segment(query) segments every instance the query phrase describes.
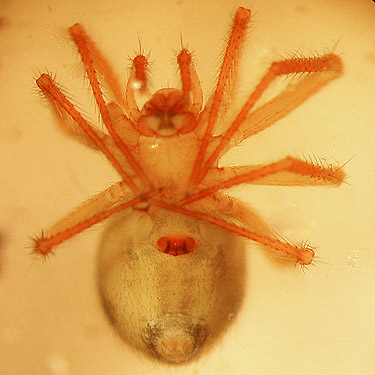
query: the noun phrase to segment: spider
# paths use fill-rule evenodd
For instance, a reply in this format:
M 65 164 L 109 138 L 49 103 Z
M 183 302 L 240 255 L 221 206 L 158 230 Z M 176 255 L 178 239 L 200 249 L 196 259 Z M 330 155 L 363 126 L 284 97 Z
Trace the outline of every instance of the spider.
M 69 32 L 77 47 L 106 131 L 99 130 L 85 119 L 48 74 L 42 74 L 35 82 L 62 116 L 69 132 L 81 142 L 95 150 L 100 150 L 120 175 L 121 180 L 85 202 L 34 241 L 34 252 L 46 256 L 55 247 L 80 232 L 114 215 L 114 224 L 103 241 L 99 257 L 99 286 L 104 306 L 111 321 L 123 338 L 133 346 L 162 361 L 179 364 L 196 358 L 220 336 L 238 309 L 243 292 L 243 259 L 235 249 L 239 236 L 251 239 L 305 265 L 311 264 L 315 251 L 306 243 L 299 246 L 279 239 L 246 204 L 226 195 L 221 191 L 240 184 L 291 186 L 310 185 L 339 186 L 346 176 L 340 166 L 327 165 L 320 158 L 313 162 L 289 156 L 270 164 L 227 167 L 217 165 L 220 158 L 230 149 L 274 124 L 342 73 L 342 60 L 333 53 L 310 57 L 297 56 L 272 63 L 233 120 L 225 122 L 251 12 L 241 6 L 236 11 L 214 92 L 203 105 L 203 94 L 191 53 L 183 46 L 177 56 L 182 88 L 161 88 L 139 109 L 137 95 L 148 93 L 148 56 L 141 52 L 135 56 L 124 93 L 108 62 L 80 24 L 70 27 Z M 280 94 L 256 109 L 255 104 L 272 82 L 281 76 L 300 74 L 300 78 L 287 86 Z M 103 87 L 107 88 L 111 98 L 103 93 Z

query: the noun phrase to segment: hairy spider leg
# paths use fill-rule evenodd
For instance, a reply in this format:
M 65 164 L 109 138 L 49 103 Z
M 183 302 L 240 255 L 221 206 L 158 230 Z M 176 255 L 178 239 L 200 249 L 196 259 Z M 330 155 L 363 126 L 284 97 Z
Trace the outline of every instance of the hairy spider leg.
M 190 103 L 190 94 L 192 95 L 193 99 L 189 112 L 193 114 L 194 118 L 197 118 L 202 108 L 203 102 L 203 95 L 201 86 L 199 80 L 198 76 L 192 62 L 191 54 L 186 48 L 182 48 L 180 52 L 177 57 L 177 61 L 179 66 L 181 78 L 183 95 L 186 101 Z
M 85 46 L 89 54 L 92 58 L 92 65 L 100 77 L 105 83 L 110 90 L 113 95 L 115 100 L 119 104 L 124 108 L 126 108 L 126 100 L 123 93 L 124 92 L 123 88 L 118 79 L 113 69 L 110 65 L 105 57 L 97 46 L 87 33 L 84 28 L 80 24 L 76 24 L 71 28 L 74 28 L 72 32 L 78 36 L 76 37 L 84 40 Z
M 206 153 L 219 112 L 223 100 L 223 96 L 226 88 L 234 78 L 234 74 L 237 66 L 238 66 L 238 58 L 245 38 L 246 30 L 250 19 L 251 11 L 241 7 L 236 11 L 231 32 L 222 64 L 220 70 L 218 80 L 208 116 L 207 127 L 198 153 L 195 161 L 189 185 L 191 191 L 199 182 L 199 178 L 201 174 L 201 169 L 204 162 Z
M 112 125 L 111 117 L 104 99 L 95 69 L 93 63 L 95 56 L 90 55 L 90 50 L 86 45 L 91 43 L 87 38 L 87 36 L 80 24 L 76 24 L 69 28 L 70 35 L 76 44 L 87 73 L 92 90 L 104 123 L 109 133 L 117 146 L 125 156 L 132 168 L 143 183 L 142 192 L 147 187 L 152 187 L 152 183 L 141 168 L 139 164 L 125 143 L 120 137 Z
M 236 146 L 244 140 L 258 133 L 271 126 L 278 121 L 285 117 L 304 102 L 311 97 L 323 87 L 341 75 L 343 69 L 341 59 L 336 54 L 325 55 L 331 59 L 332 69 L 322 72 L 314 73 L 305 75 L 287 85 L 282 92 L 255 110 L 249 113 L 247 117 L 235 133 L 230 141 L 222 150 L 219 155 L 219 158 L 229 149 Z
M 197 212 L 181 207 L 181 205 L 191 204 L 215 193 L 219 190 L 243 183 L 275 185 L 317 185 L 327 185 L 331 184 L 338 185 L 343 179 L 345 175 L 339 168 L 325 168 L 321 165 L 313 164 L 289 157 L 273 164 L 261 166 L 236 167 L 228 169 L 224 168 L 220 169 L 227 175 L 225 180 L 199 192 L 176 204 L 169 204 L 156 200 L 152 200 L 153 205 L 198 218 L 259 242 L 275 249 L 296 257 L 302 264 L 310 264 L 314 255 L 313 251 L 307 246 L 299 248 L 297 247 L 235 225 L 202 212 Z M 48 238 L 44 237 L 35 241 L 37 251 L 42 253 L 44 245 L 45 254 L 51 251 L 52 247 L 92 225 L 124 209 L 136 205 L 157 194 L 156 190 L 110 209 L 111 205 L 105 197 L 106 190 L 86 202 L 80 206 L 82 212 L 75 211 L 51 229 L 61 232 Z M 187 66 L 192 62 L 184 49 L 179 54 L 183 57 L 179 61 L 183 91 L 186 95 L 191 89 L 193 94 L 193 103 L 198 103 L 197 107 L 201 108 L 201 91 L 199 80 L 193 67 L 188 71 Z M 240 141 L 255 133 L 254 128 L 259 127 L 259 122 L 246 121 L 246 117 L 242 120 L 245 124 L 242 130 Z M 212 105 L 217 119 L 219 108 L 214 106 L 216 91 L 214 96 L 209 102 L 209 110 L 205 109 L 201 114 L 200 119 L 203 123 L 208 118 L 212 117 Z M 236 132 L 241 124 L 239 124 L 227 138 L 225 143 L 219 143 L 215 151 L 219 155 Z M 100 97 L 95 99 L 100 107 L 100 99 L 106 106 L 100 90 L 99 83 L 95 75 L 95 69 L 91 66 L 96 84 L 91 84 L 95 95 L 95 86 L 99 88 Z M 211 169 L 206 179 L 205 183 L 217 181 L 219 170 Z M 95 212 L 97 207 L 101 211 L 80 222 L 80 214 L 84 211 L 83 217 L 87 217 L 88 212 Z M 237 215 L 243 218 L 247 216 L 251 218 L 255 216 L 251 211 L 247 213 L 243 210 Z M 277 106 L 282 94 L 265 105 Z M 124 198 L 127 193 L 122 190 L 113 204 Z M 315 93 L 323 84 L 323 80 L 315 85 Z M 268 127 L 270 122 L 275 123 L 272 117 L 267 126 L 265 121 L 262 129 Z M 336 55 L 329 56 L 337 59 L 341 68 L 341 62 Z M 191 80 L 196 81 L 195 86 L 192 91 Z M 228 179 L 230 172 L 235 173 L 234 177 Z M 230 132 L 238 117 L 226 133 Z M 310 94 L 305 96 L 304 100 L 313 94 L 310 89 Z M 110 110 L 108 116 L 113 115 L 114 111 Z M 251 171 L 243 174 L 244 168 Z M 226 85 L 225 81 L 221 96 L 222 96 Z M 284 96 L 290 99 L 290 92 Z M 62 104 L 58 104 L 71 114 Z M 87 66 L 83 57 L 82 58 L 87 70 Z M 326 70 L 324 69 L 314 71 L 321 72 Z M 60 91 L 67 102 L 73 107 Z M 219 98 L 219 104 L 224 100 Z M 212 129 L 215 124 L 216 118 L 213 122 Z M 327 82 L 335 77 L 325 80 Z M 296 107 L 289 103 L 292 108 Z M 290 74 L 281 72 L 279 74 Z M 251 96 L 245 106 L 249 103 Z M 336 69 L 339 74 L 340 69 Z M 115 104 L 110 102 L 110 106 Z M 296 59 L 284 60 L 291 61 Z M 92 130 L 90 126 L 85 124 Z M 262 83 L 263 79 L 258 86 Z
M 78 206 L 64 218 L 44 232 L 45 237 L 54 235 L 64 231 L 73 226 L 84 221 L 89 218 L 109 209 L 120 202 L 134 197 L 133 193 L 128 187 L 124 181 L 120 181 L 113 184 L 103 191 L 95 195 Z
M 218 226 L 222 228 L 242 236 L 253 240 L 264 245 L 287 254 L 296 258 L 302 264 L 307 265 L 311 263 L 314 257 L 314 251 L 308 247 L 309 246 L 300 248 L 287 243 L 282 242 L 274 238 L 271 238 L 249 230 L 249 229 L 232 224 L 215 216 L 209 215 L 203 212 L 192 211 L 183 207 L 176 205 L 166 203 L 159 200 L 156 200 L 151 203 L 157 206 L 164 208 L 168 210 L 199 219 Z
M 182 86 L 183 97 L 188 101 L 189 99 L 191 88 L 191 77 L 190 72 L 191 56 L 188 50 L 186 49 L 182 49 L 180 53 L 178 54 L 177 61 L 179 66 L 181 78 Z
M 180 205 L 186 205 L 210 195 L 220 190 L 229 188 L 240 184 L 247 183 L 262 185 L 295 186 L 308 185 L 316 185 L 337 186 L 341 184 L 345 177 L 345 174 L 341 167 L 334 167 L 326 168 L 291 157 L 286 157 L 280 161 L 256 167 L 255 166 L 247 167 L 230 167 L 227 174 L 236 175 L 223 181 L 222 178 L 225 173 L 225 167 L 216 177 L 212 182 L 221 181 L 209 187 L 189 196 L 177 203 Z M 246 169 L 250 169 L 248 173 L 237 174 L 237 173 Z
M 121 164 L 113 154 L 111 150 L 107 146 L 101 137 L 99 137 L 95 130 L 91 127 L 74 106 L 57 87 L 50 76 L 44 73 L 38 78 L 36 82 L 38 86 L 52 101 L 56 105 L 70 115 L 70 116 L 91 140 L 101 151 L 107 158 L 133 192 L 137 192 L 139 191 L 129 175 L 125 170 Z
M 214 216 L 218 214 L 223 217 L 227 217 L 239 223 L 248 229 L 270 236 L 276 236 L 277 234 L 259 215 L 247 202 L 245 203 L 235 198 L 229 196 L 221 192 L 216 192 L 202 199 L 196 200 L 194 202 L 190 203 L 185 206 L 189 210 L 197 212 L 203 212 Z
M 107 210 L 102 211 L 73 225 L 67 225 L 67 229 L 50 236 L 44 236 L 43 233 L 41 237 L 34 240 L 34 252 L 44 256 L 51 252 L 52 248 L 77 234 L 94 225 L 119 212 L 143 202 L 159 192 L 155 191 L 154 192 L 146 193 L 136 197 L 124 203 L 115 206 Z
M 173 205 L 165 204 L 157 200 L 152 200 L 152 204 L 169 210 L 194 217 L 214 224 L 294 257 L 304 264 L 310 264 L 314 254 L 311 248 L 297 247 L 260 233 L 232 224 L 203 212 L 191 211 L 180 206 L 187 205 L 211 195 L 220 190 L 244 183 L 258 183 L 270 185 L 319 184 L 322 180 L 325 185 L 336 185 L 344 179 L 344 172 L 338 168 L 334 170 L 325 168 L 296 159 L 288 157 L 281 161 L 260 167 L 248 173 L 237 176 L 199 192 Z M 79 207 L 64 220 L 53 227 L 48 231 L 52 235 L 35 241 L 37 251 L 42 254 L 47 254 L 53 247 L 89 227 L 107 218 L 112 215 L 137 204 L 148 198 L 154 196 L 157 192 L 150 193 L 143 197 L 139 197 L 110 209 L 104 206 L 111 206 L 124 198 L 122 190 L 117 187 L 117 193 L 114 189 L 116 184 L 92 198 Z M 237 206 L 235 214 L 246 221 L 254 220 L 255 214 L 241 207 L 242 213 Z M 292 175 L 287 180 L 283 179 L 278 183 L 281 172 L 288 172 Z M 90 216 L 90 212 L 95 212 L 94 204 L 100 212 Z M 108 203 L 108 194 L 112 194 L 112 202 Z M 271 181 L 265 182 L 270 175 L 274 177 Z M 222 198 L 219 203 L 223 206 Z
M 179 66 L 181 78 L 183 94 L 187 103 L 191 101 L 190 95 L 192 95 L 192 103 L 189 111 L 190 111 L 196 119 L 201 110 L 203 102 L 203 95 L 198 76 L 192 62 L 191 53 L 186 48 L 182 48 L 177 57 L 177 61 Z M 140 111 L 135 98 L 135 93 L 137 90 L 144 91 L 147 86 L 148 79 L 147 75 L 148 57 L 140 52 L 133 60 L 133 64 L 126 88 L 126 93 L 127 109 L 133 122 L 137 123 L 140 116 Z
M 36 82 L 39 87 L 63 114 L 67 113 L 90 140 L 89 146 L 99 148 L 118 172 L 123 180 L 113 185 L 85 202 L 75 210 L 48 230 L 40 238 L 35 240 L 35 252 L 45 255 L 51 251 L 53 247 L 73 236 L 79 232 L 117 212 L 137 204 L 147 198 L 147 194 L 135 198 L 129 202 L 123 203 L 111 209 L 114 205 L 128 197 L 135 193 L 141 192 L 123 166 L 123 162 L 116 156 L 117 147 L 125 154 L 121 148 L 112 143 L 112 139 L 106 134 L 98 130 L 93 129 L 55 84 L 50 76 L 42 74 Z M 100 112 L 109 132 L 116 137 L 116 132 L 111 128 L 113 120 L 120 117 L 117 113 L 118 105 L 112 102 L 107 107 L 102 95 L 94 66 L 94 61 L 118 101 L 123 101 L 119 96 L 117 82 L 111 69 L 101 54 L 80 25 L 76 24 L 69 30 L 78 47 L 88 75 Z M 135 159 L 129 158 L 128 162 L 135 170 L 139 171 L 131 162 Z
M 140 115 L 140 111 L 135 98 L 135 91 L 145 92 L 147 85 L 147 75 L 148 57 L 140 53 L 132 61 L 132 66 L 129 77 L 127 82 L 126 91 L 126 100 L 127 104 L 126 107 L 133 122 L 134 125 L 138 122 Z
M 106 154 L 111 162 L 119 172 L 124 181 L 115 184 L 104 191 L 89 199 L 44 233 L 41 238 L 35 241 L 35 251 L 44 255 L 51 251 L 53 247 L 100 221 L 120 211 L 135 205 L 140 202 L 136 197 L 130 202 L 123 203 L 111 209 L 109 209 L 120 201 L 131 195 L 124 185 L 126 183 L 132 188 L 133 192 L 137 192 L 134 182 L 101 139 L 107 135 L 98 131 L 99 137 L 96 132 L 83 118 L 80 114 L 56 86 L 48 75 L 44 75 L 36 81 L 39 87 L 50 97 L 54 104 L 68 113 L 90 138 L 94 144 Z M 183 50 L 179 55 L 179 62 L 183 83 L 186 89 L 187 79 L 191 80 L 188 89 L 193 91 L 193 104 L 197 113 L 201 110 L 203 96 L 197 75 L 194 68 L 190 66 L 191 56 L 187 50 Z M 114 79 L 110 68 L 102 56 L 80 25 L 75 25 L 75 32 L 88 43 L 87 49 L 91 54 L 95 54 L 95 59 L 92 59 L 93 63 L 100 68 L 106 82 L 109 86 L 113 86 Z M 124 125 L 124 121 L 121 110 L 117 104 L 113 102 L 107 105 L 108 112 L 113 126 L 126 132 L 129 127 Z M 138 55 L 134 60 L 134 75 L 136 79 L 146 80 L 144 69 L 147 63 L 144 56 Z M 99 63 L 96 62 L 96 53 L 100 54 Z M 85 48 L 80 48 L 81 55 L 86 53 Z M 106 79 L 106 72 L 110 72 L 109 80 Z M 122 116 L 122 125 L 115 122 L 120 122 Z M 133 89 L 126 90 L 133 93 Z M 97 102 L 101 104 L 100 97 Z M 133 80 L 131 75 L 129 81 Z M 145 194 L 143 200 L 147 199 Z M 117 89 L 112 87 L 112 91 Z M 137 106 L 136 110 L 140 112 Z
M 188 210 L 181 211 L 177 211 L 176 207 L 182 207 L 207 197 L 223 189 L 226 189 L 244 183 L 260 184 L 265 185 L 293 186 L 302 185 L 330 185 L 337 186 L 344 180 L 345 174 L 340 167 L 332 168 L 334 167 L 327 168 L 290 157 L 288 157 L 275 163 L 259 166 L 241 167 L 218 170 L 218 175 L 210 182 L 221 181 L 186 198 L 177 202 L 173 207 L 159 204 L 160 202 L 155 204 L 165 208 L 189 215 Z M 314 256 L 312 249 L 304 247 L 298 247 L 278 240 L 270 237 L 268 233 L 260 233 L 229 223 L 203 212 L 192 211 L 191 217 L 200 217 L 201 219 L 217 225 L 270 247 L 274 249 L 295 257 L 303 264 L 310 264 Z M 238 216 L 246 222 L 246 210 Z M 237 173 L 250 168 L 250 172 L 244 173 L 237 175 Z M 250 210 L 247 217 L 253 218 L 255 216 Z M 227 172 L 226 180 L 222 181 L 223 176 Z M 228 179 L 229 174 L 236 175 Z
M 337 74 L 341 73 L 342 67 L 341 61 L 339 57 L 333 54 L 329 54 L 319 57 L 299 57 L 285 60 L 277 61 L 272 64 L 246 102 L 229 128 L 220 137 L 219 143 L 214 150 L 205 163 L 199 174 L 197 181 L 199 183 L 202 181 L 212 166 L 218 159 L 227 144 L 231 139 L 235 133 L 245 121 L 250 111 L 263 93 L 276 78 L 283 75 L 302 73 L 325 73 L 333 70 Z M 252 136 L 251 132 L 248 136 Z
M 211 167 L 226 150 L 225 147 L 248 117 L 248 113 L 265 90 L 276 77 L 284 74 L 299 73 L 334 73 L 323 78 L 309 77 L 305 78 L 301 84 L 295 86 L 293 90 L 287 90 L 273 99 L 272 104 L 275 109 L 286 101 L 289 105 L 288 112 L 284 109 L 284 116 L 297 106 L 291 104 L 295 98 L 299 98 L 298 105 L 309 97 L 327 83 L 341 74 L 342 70 L 342 64 L 340 58 L 332 53 L 321 57 L 303 58 L 297 58 L 280 61 L 273 63 L 245 104 L 235 120 L 224 134 L 213 139 L 218 144 L 200 171 L 198 165 L 202 164 L 208 145 L 203 145 L 201 153 L 196 162 L 191 181 L 197 183 L 201 182 L 207 186 L 212 178 L 212 174 L 218 171 Z M 188 209 L 180 207 L 210 195 L 219 190 L 243 183 L 251 183 L 271 185 L 339 185 L 346 176 L 340 167 L 328 168 L 289 157 L 278 162 L 263 166 L 259 168 L 253 166 L 247 167 L 221 168 L 225 172 L 232 171 L 236 176 L 194 194 L 167 208 L 189 215 Z M 240 234 L 271 247 L 297 257 L 301 263 L 308 264 L 312 261 L 314 254 L 312 250 L 304 247 L 300 248 L 245 229 L 226 222 L 204 213 L 196 212 L 190 216 L 197 217 L 202 214 L 201 219 L 211 222 L 215 222 L 219 225 Z M 241 131 L 236 144 L 276 122 L 282 116 L 275 114 L 277 118 L 266 121 L 261 117 L 257 123 L 249 121 Z M 218 114 L 219 108 L 215 106 L 215 96 L 218 90 L 215 93 L 208 117 L 208 122 L 212 121 L 214 111 Z M 210 141 L 214 122 L 209 123 L 205 136 Z M 249 168 L 250 172 L 239 175 L 241 168 Z M 301 95 L 301 88 L 306 89 L 306 87 L 310 88 Z M 266 112 L 258 111 L 262 116 Z M 207 173 L 211 176 L 205 180 Z M 218 87 L 222 77 L 219 77 Z M 296 256 L 296 251 L 302 253 Z M 220 99 L 216 104 L 220 106 Z M 225 56 L 223 66 L 227 57 Z M 163 205 L 159 202 L 159 206 Z

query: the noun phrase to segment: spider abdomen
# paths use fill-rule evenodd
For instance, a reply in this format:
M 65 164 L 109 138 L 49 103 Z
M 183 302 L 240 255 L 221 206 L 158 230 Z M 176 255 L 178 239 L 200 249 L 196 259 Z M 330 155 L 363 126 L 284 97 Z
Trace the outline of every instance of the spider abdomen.
M 141 212 L 124 215 L 111 223 L 104 235 L 98 258 L 98 282 L 103 304 L 107 314 L 115 329 L 127 343 L 149 355 L 170 363 L 182 363 L 198 357 L 217 340 L 229 325 L 237 313 L 244 295 L 245 263 L 244 252 L 239 238 L 231 233 L 201 221 L 178 214 L 161 210 L 151 215 Z M 171 230 L 194 240 L 196 246 L 192 252 L 176 256 L 161 252 L 158 248 L 158 241 Z

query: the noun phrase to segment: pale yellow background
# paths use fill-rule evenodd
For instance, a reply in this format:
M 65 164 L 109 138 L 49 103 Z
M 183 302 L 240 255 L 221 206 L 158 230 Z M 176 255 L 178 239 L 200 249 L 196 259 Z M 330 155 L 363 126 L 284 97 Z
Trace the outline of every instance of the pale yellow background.
M 375 4 L 369 0 L 287 0 L 249 1 L 199 0 L 151 1 L 138 0 L 54 1 L 31 0 L 27 1 L 1 1 L 0 6 L 0 213 L 0 375 L 86 375 L 189 374 L 326 375 L 347 374 L 369 375 L 375 373 L 375 317 L 374 180 L 375 74 Z M 89 109 L 90 99 L 77 54 L 65 31 L 72 23 L 81 22 L 123 75 L 140 37 L 144 49 L 152 51 L 154 88 L 177 83 L 174 53 L 180 46 L 180 34 L 193 51 L 205 93 L 213 89 L 219 56 L 231 17 L 238 5 L 250 7 L 254 12 L 243 63 L 239 98 L 245 98 L 272 60 L 298 51 L 306 54 L 334 50 L 341 55 L 345 65 L 345 74 L 274 127 L 248 142 L 228 156 L 227 162 L 253 163 L 276 160 L 286 155 L 314 154 L 343 162 L 354 156 L 347 166 L 348 184 L 338 188 L 258 188 L 242 187 L 235 192 L 257 207 L 279 232 L 298 241 L 306 239 L 318 247 L 319 262 L 304 273 L 298 268 L 281 267 L 270 259 L 266 251 L 256 244 L 249 242 L 247 297 L 240 315 L 229 332 L 213 351 L 196 363 L 178 368 L 170 368 L 150 362 L 124 345 L 111 330 L 102 313 L 95 288 L 95 254 L 102 227 L 97 227 L 61 246 L 46 264 L 28 257 L 29 235 L 36 235 L 85 199 L 118 179 L 104 158 L 63 135 L 48 108 L 33 91 L 33 78 L 46 70 L 56 73 L 56 77 L 95 119 L 97 114 Z

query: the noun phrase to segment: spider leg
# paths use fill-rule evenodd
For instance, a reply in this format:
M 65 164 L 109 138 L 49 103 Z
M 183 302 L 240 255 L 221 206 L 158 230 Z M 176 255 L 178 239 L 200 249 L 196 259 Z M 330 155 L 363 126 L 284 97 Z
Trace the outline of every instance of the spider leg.
M 147 83 L 147 74 L 148 58 L 140 52 L 133 60 L 133 64 L 126 88 L 126 100 L 127 104 L 126 107 L 129 114 L 134 123 L 138 122 L 140 115 L 140 111 L 136 101 L 135 94 L 136 91 L 140 91 L 142 92 L 146 91 Z
M 114 102 L 110 102 L 107 106 L 108 110 L 112 123 L 114 129 L 121 139 L 123 139 L 127 146 L 134 149 L 139 142 L 140 133 L 138 131 L 132 124 L 130 120 L 124 113 L 122 108 L 118 104 Z
M 225 214 L 225 203 L 223 198 L 218 198 L 217 192 L 243 183 L 247 183 L 267 185 L 290 186 L 310 185 L 337 186 L 344 180 L 345 174 L 341 168 L 332 166 L 325 167 L 322 162 L 318 164 L 309 163 L 292 157 L 288 157 L 275 163 L 258 166 L 253 166 L 218 168 L 206 176 L 205 184 L 212 184 L 211 186 L 187 197 L 170 206 L 157 203 L 156 204 L 167 209 L 204 220 L 243 236 L 252 239 L 276 250 L 281 251 L 295 257 L 303 264 L 310 264 L 314 256 L 313 251 L 307 246 L 298 247 L 278 240 L 265 223 L 252 212 L 248 210 L 242 205 L 231 207 L 227 204 L 230 211 L 231 208 L 233 217 L 240 219 L 247 228 L 237 226 L 207 214 L 207 210 L 216 205 L 217 211 Z M 181 207 L 188 205 L 191 210 Z M 200 205 L 199 200 L 205 200 Z M 206 201 L 211 198 L 213 202 Z M 256 230 L 247 229 L 248 227 Z
M 42 74 L 37 80 L 36 82 L 39 87 L 53 102 L 59 109 L 67 113 L 82 130 L 91 141 L 91 143 L 95 144 L 107 158 L 120 175 L 121 177 L 134 192 L 138 192 L 138 189 L 132 180 L 130 176 L 125 170 L 122 165 L 105 142 L 106 137 L 102 138 L 103 134 L 102 132 L 97 133 L 87 122 L 73 105 L 57 87 L 54 83 L 51 77 L 46 74 Z
M 321 164 L 314 164 L 291 157 L 287 157 L 277 162 L 258 166 L 242 167 L 230 167 L 219 169 L 211 175 L 211 180 L 206 183 L 212 183 L 211 186 L 187 197 L 177 203 L 180 205 L 186 205 L 210 195 L 220 190 L 229 188 L 244 183 L 249 183 L 259 185 L 294 186 L 318 185 L 323 186 L 337 186 L 341 184 L 345 178 L 345 174 L 341 167 L 330 166 L 326 168 Z M 225 175 L 226 180 L 222 180 Z
M 226 87 L 234 80 L 235 71 L 238 64 L 239 52 L 240 54 L 245 37 L 247 27 L 250 17 L 250 10 L 240 7 L 237 11 L 235 15 L 231 32 L 220 71 L 208 118 L 207 125 L 200 149 L 197 155 L 189 184 L 191 190 L 198 184 L 201 173 L 201 169 L 206 155 L 208 145 L 212 135 L 213 130 L 219 114 L 220 108 L 225 100 L 224 96 Z
M 302 57 L 273 62 L 244 105 L 231 125 L 224 134 L 220 136 L 220 141 L 218 145 L 205 163 L 199 174 L 198 183 L 201 182 L 212 166 L 224 152 L 226 146 L 230 140 L 247 118 L 250 111 L 263 93 L 276 78 L 283 75 L 302 73 L 315 73 L 313 78 L 317 79 L 316 87 L 311 94 L 327 82 L 327 80 L 320 78 L 318 73 L 325 74 L 334 78 L 340 76 L 342 69 L 342 64 L 341 59 L 336 55 L 329 54 L 318 57 L 312 57 L 308 58 Z
M 114 71 L 100 50 L 92 40 L 85 30 L 81 25 L 77 24 L 69 29 L 72 36 L 72 32 L 77 35 L 79 35 L 79 38 L 83 41 L 88 52 L 91 57 L 94 57 L 91 62 L 93 67 L 100 76 L 103 81 L 109 89 L 113 95 L 114 99 L 124 108 L 126 108 L 126 100 L 123 93 L 123 89 Z M 74 41 L 76 39 L 73 37 Z
M 194 117 L 197 117 L 200 112 L 202 108 L 203 100 L 203 94 L 199 79 L 199 78 L 193 65 L 191 55 L 189 51 L 184 47 L 178 55 L 177 60 L 179 65 L 182 85 L 183 94 L 186 100 L 190 102 L 190 93 L 192 94 L 193 100 L 190 110 Z
M 104 99 L 93 62 L 97 56 L 90 54 L 90 40 L 87 39 L 87 35 L 80 24 L 76 24 L 69 28 L 70 35 L 75 42 L 77 46 L 87 73 L 88 78 L 103 121 L 109 133 L 117 146 L 125 156 L 132 168 L 145 186 L 152 187 L 152 184 L 125 143 L 120 137 L 113 126 L 111 117 Z
M 34 240 L 34 252 L 42 255 L 46 255 L 51 252 L 53 248 L 63 242 L 86 229 L 94 225 L 119 212 L 143 202 L 158 192 L 157 191 L 146 193 L 123 203 L 116 204 L 130 195 L 129 191 L 123 190 L 123 181 L 112 186 L 85 202 L 65 218 L 48 230 L 45 234 L 43 233 L 41 237 Z
M 235 133 L 229 143 L 223 148 L 218 157 L 219 159 L 229 149 L 236 146 L 244 140 L 258 133 L 271 126 L 279 120 L 285 117 L 304 102 L 333 80 L 339 77 L 341 73 L 340 63 L 338 59 L 337 69 L 320 73 L 310 74 L 290 84 L 278 95 L 254 111 L 248 114 L 246 118 Z
M 254 208 L 250 207 L 248 203 L 243 203 L 240 199 L 231 197 L 227 195 L 218 192 L 190 204 L 185 208 L 197 212 L 204 212 L 208 214 L 213 213 L 216 217 L 218 213 L 220 217 L 224 216 L 224 218 L 232 223 L 237 224 L 266 237 L 272 238 L 276 238 L 285 242 L 288 242 L 268 225 L 261 217 Z
M 88 218 L 95 215 L 100 212 L 109 209 L 120 201 L 131 196 L 131 192 L 124 182 L 120 181 L 112 185 L 103 191 L 95 195 L 77 207 L 64 218 L 43 233 L 46 235 L 51 236 L 64 231 L 77 224 L 84 221 Z
M 43 94 L 49 101 L 55 113 L 62 131 L 69 136 L 74 138 L 84 145 L 96 151 L 100 150 L 100 148 L 85 132 L 75 121 L 65 109 L 53 96 L 49 89 L 50 84 L 46 82 L 51 80 L 65 98 L 71 102 L 74 102 L 64 88 L 63 88 L 47 74 L 44 78 L 41 76 L 36 81 L 38 87 Z M 87 124 L 94 129 L 98 137 L 102 139 L 105 144 L 109 143 L 111 139 L 109 135 L 93 126 L 88 120 L 86 120 Z
M 183 215 L 190 216 L 205 221 L 242 236 L 250 239 L 288 255 L 294 257 L 302 264 L 307 265 L 311 263 L 314 257 L 314 251 L 307 246 L 298 247 L 281 241 L 275 238 L 272 238 L 268 236 L 228 222 L 215 216 L 212 216 L 206 213 L 202 212 L 193 211 L 174 204 L 169 204 L 159 200 L 153 200 L 152 204 L 171 211 L 183 214 Z
M 246 227 L 260 233 L 270 235 L 273 233 L 271 228 L 265 223 L 255 211 L 255 210 L 249 207 L 248 203 L 242 203 L 239 199 L 228 196 L 219 192 L 217 192 L 200 200 L 197 200 L 185 207 L 193 211 L 200 212 L 204 212 L 208 214 L 213 213 L 218 213 L 236 223 L 237 222 Z

